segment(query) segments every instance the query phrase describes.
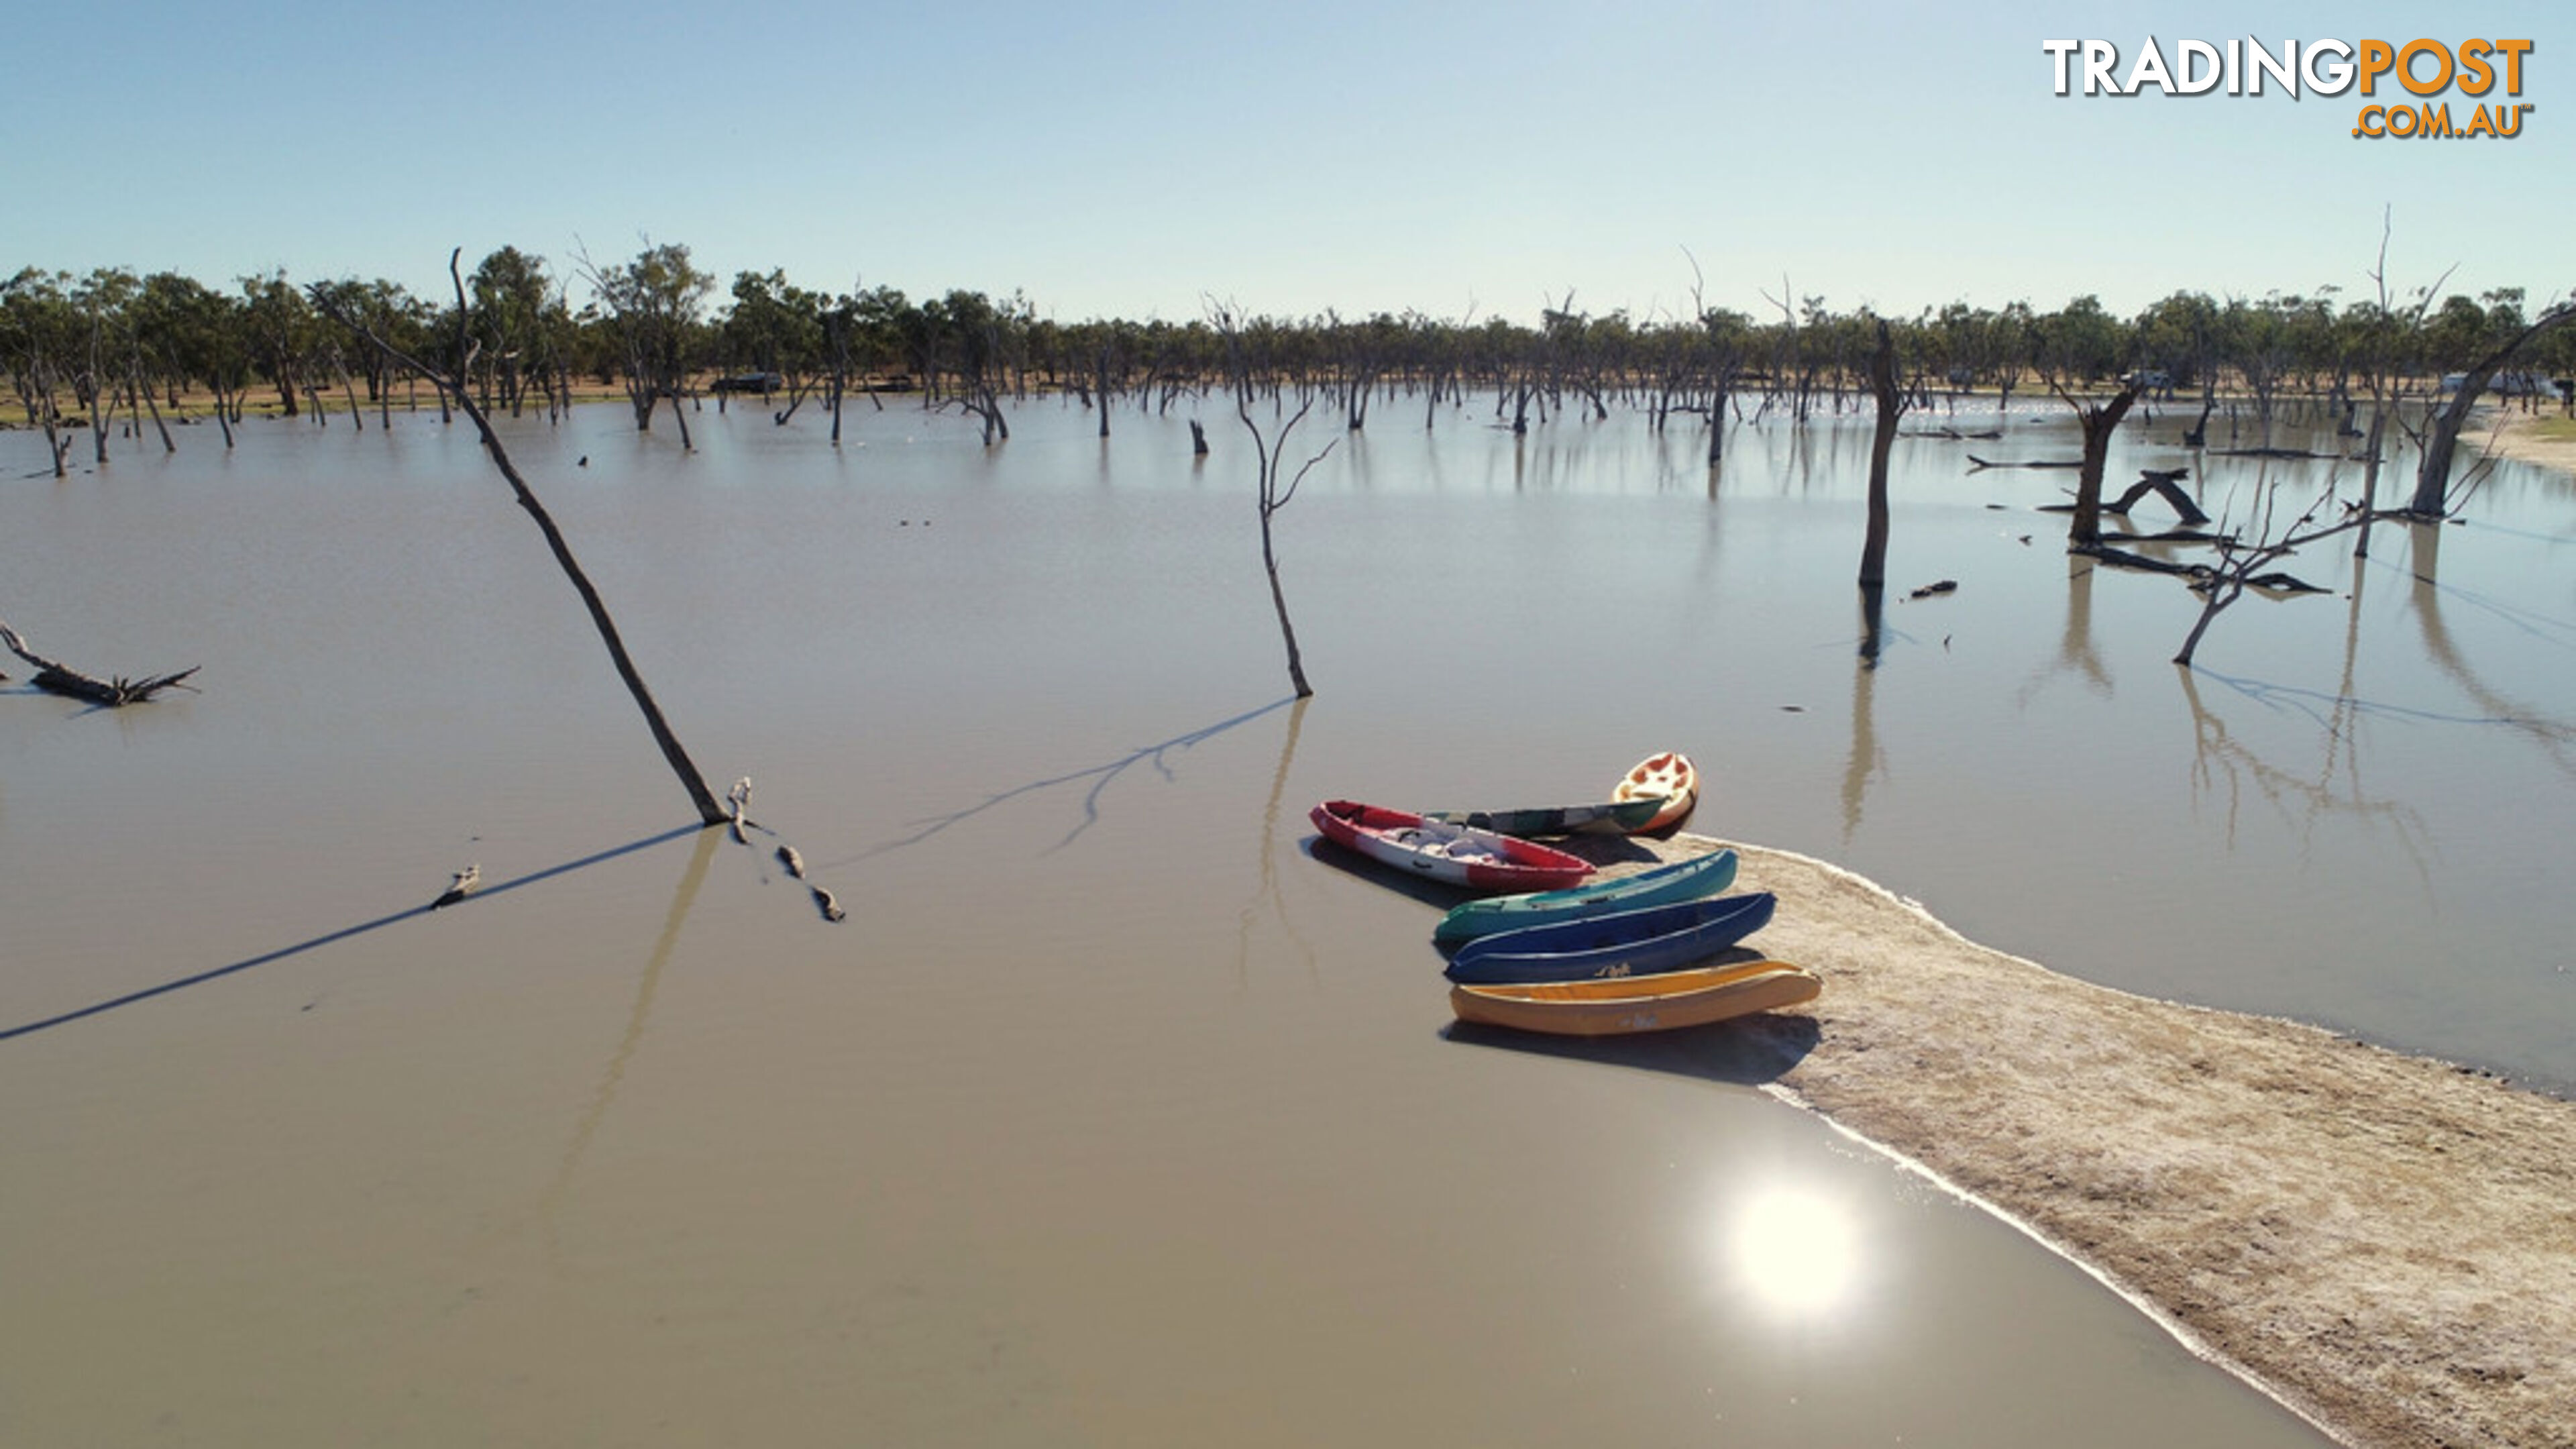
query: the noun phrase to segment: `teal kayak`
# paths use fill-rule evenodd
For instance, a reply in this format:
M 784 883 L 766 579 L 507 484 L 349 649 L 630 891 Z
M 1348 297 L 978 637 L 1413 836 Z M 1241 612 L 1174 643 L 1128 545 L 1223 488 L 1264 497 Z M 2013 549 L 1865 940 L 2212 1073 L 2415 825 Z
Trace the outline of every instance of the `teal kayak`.
M 1441 942 L 1463 941 L 1496 932 L 1695 899 L 1723 892 L 1734 882 L 1738 863 L 1734 850 L 1723 850 L 1637 873 L 1556 890 L 1467 901 L 1449 912 L 1435 928 L 1434 939 Z
M 1660 974 L 1699 964 L 1768 924 L 1776 909 L 1776 898 L 1768 892 L 1715 897 L 1599 914 L 1482 936 L 1459 947 L 1444 972 L 1452 982 L 1467 985 L 1524 984 Z
M 1646 797 L 1637 799 L 1584 805 L 1481 811 L 1422 811 L 1424 819 L 1523 837 L 1580 833 L 1603 834 L 1628 834 L 1643 830 L 1665 804 L 1663 797 Z

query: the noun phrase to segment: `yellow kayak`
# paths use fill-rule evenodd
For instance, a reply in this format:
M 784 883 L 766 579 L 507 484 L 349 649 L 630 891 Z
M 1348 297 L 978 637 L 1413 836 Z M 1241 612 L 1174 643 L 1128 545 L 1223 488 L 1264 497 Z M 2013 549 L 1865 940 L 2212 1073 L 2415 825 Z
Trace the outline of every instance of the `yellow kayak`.
M 1802 968 L 1774 959 L 1642 976 L 1514 985 L 1455 985 L 1449 993 L 1453 1012 L 1460 1021 L 1561 1035 L 1594 1036 L 1634 1033 L 1700 1025 L 1813 1000 L 1821 993 L 1821 979 Z

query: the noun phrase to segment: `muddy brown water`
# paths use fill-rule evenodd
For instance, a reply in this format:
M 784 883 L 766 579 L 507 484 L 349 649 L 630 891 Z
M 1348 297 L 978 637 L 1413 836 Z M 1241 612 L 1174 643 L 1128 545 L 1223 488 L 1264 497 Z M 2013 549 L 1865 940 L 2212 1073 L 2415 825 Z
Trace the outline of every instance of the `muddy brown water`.
M 2569 802 L 2565 487 L 2538 472 L 2500 471 L 2473 526 L 2299 565 L 2336 596 L 2239 605 L 2186 681 L 2166 664 L 2193 606 L 2165 579 L 2067 575 L 2046 503 L 2064 475 L 1966 471 L 1956 442 L 1905 441 L 1892 560 L 1900 585 L 1957 577 L 1955 595 L 1889 603 L 1876 669 L 1859 668 L 1851 501 L 1865 433 L 1744 429 L 1714 490 L 1689 435 L 1562 422 L 1517 445 L 1474 411 L 1343 440 L 1281 521 L 1285 581 L 1319 697 L 1290 707 L 1232 421 L 1194 465 L 1181 421 L 1121 413 L 1104 445 L 1084 413 L 1037 403 L 989 453 L 956 419 L 859 410 L 837 455 L 812 427 L 704 414 L 695 457 L 601 409 L 510 433 L 710 780 L 753 776 L 757 849 L 699 832 L 541 543 L 462 432 L 257 424 L 230 455 L 209 430 L 57 484 L 27 434 L 0 436 L 0 612 L 45 650 L 104 673 L 204 663 L 204 693 L 108 714 L 0 686 L 0 1283 L 0 1438 L 13 1442 L 1512 1442 L 2308 1444 L 2319 1437 L 2007 1226 L 1688 1053 L 1636 1065 L 1453 1037 L 1428 930 L 1440 903 L 1315 850 L 1303 811 L 1324 796 L 1480 806 L 1587 799 L 1651 749 L 1691 750 L 1711 787 L 1695 826 L 1839 859 L 1995 945 L 2125 989 L 2312 1020 L 2543 1083 L 2576 1079 L 2554 834 Z M 767 852 L 784 839 L 852 913 L 830 926 Z M 2066 453 L 2065 425 L 2035 411 L 1998 447 Z M 469 860 L 488 888 L 462 909 L 415 912 Z M 2115 467 L 2167 465 L 2159 424 Z

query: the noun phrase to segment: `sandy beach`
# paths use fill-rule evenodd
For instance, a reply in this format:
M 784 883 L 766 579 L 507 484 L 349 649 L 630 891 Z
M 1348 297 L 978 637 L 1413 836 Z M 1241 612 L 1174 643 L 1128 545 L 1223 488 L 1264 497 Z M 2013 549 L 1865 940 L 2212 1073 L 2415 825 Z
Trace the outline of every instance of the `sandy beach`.
M 2492 456 L 2535 464 L 2576 475 L 2576 425 L 2554 406 L 2538 413 L 2527 413 L 2515 408 L 2487 408 L 2471 420 L 2471 427 L 2463 432 L 2463 439 Z
M 1823 861 L 1736 843 L 1744 863 L 1737 887 L 1777 892 L 1782 906 L 1761 940 L 1768 953 L 1821 972 L 1827 989 L 1815 1005 L 1709 1030 L 1694 1049 L 1744 1053 L 1744 1070 L 1776 1073 L 1773 1089 L 1972 1196 L 2098 1274 L 2204 1352 L 2351 1445 L 2569 1445 L 2576 1432 L 2576 1126 L 2576 1106 L 2441 1062 L 2392 1052 L 2299 1024 L 2153 1000 L 2078 981 L 1965 939 L 1911 903 Z M 1683 835 L 1662 847 L 1667 855 L 1716 848 L 1718 842 Z

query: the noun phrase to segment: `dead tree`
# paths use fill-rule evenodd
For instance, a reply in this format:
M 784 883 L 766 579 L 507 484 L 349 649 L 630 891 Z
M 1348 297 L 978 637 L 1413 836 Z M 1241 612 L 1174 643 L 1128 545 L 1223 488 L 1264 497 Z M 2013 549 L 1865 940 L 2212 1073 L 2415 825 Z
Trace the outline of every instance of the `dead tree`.
M 2103 476 L 2109 443 L 2119 422 L 2140 394 L 2138 383 L 2130 382 L 2106 403 L 2080 402 L 2061 385 L 2053 384 L 2060 397 L 2075 412 L 2083 430 L 2084 450 L 2069 541 L 2070 551 L 2083 552 L 2100 547 Z
M 1273 535 L 1273 516 L 1290 502 L 1306 475 L 1331 452 L 1338 438 L 1307 459 L 1282 488 L 1279 481 L 1287 439 L 1312 406 L 1311 396 L 1279 424 L 1275 440 L 1267 440 L 1238 393 L 1238 416 L 1252 437 L 1256 448 L 1261 546 L 1263 563 L 1286 651 L 1287 665 L 1295 696 L 1303 700 L 1314 693 L 1303 671 L 1300 651 L 1285 602 L 1279 575 Z
M 1233 312 L 1222 308 L 1216 310 L 1216 326 L 1225 338 L 1238 417 L 1255 443 L 1262 559 L 1274 607 L 1281 628 L 1293 692 L 1301 700 L 1314 694 L 1306 677 L 1279 576 L 1273 526 L 1274 515 L 1289 503 L 1305 477 L 1339 442 L 1338 436 L 1309 458 L 1284 485 L 1279 482 L 1288 438 L 1313 407 L 1313 395 L 1305 395 L 1298 408 L 1278 423 L 1275 436 L 1266 436 L 1252 415 L 1253 365 L 1246 357 L 1240 327 Z
M 452 252 L 450 270 L 457 298 L 456 373 L 444 373 L 398 349 L 342 307 L 329 287 L 317 284 L 312 294 L 324 313 L 451 397 L 472 423 L 496 467 L 539 528 L 555 558 L 578 593 L 618 672 L 645 718 L 649 730 L 707 826 L 723 825 L 730 819 L 668 725 L 635 666 L 597 590 L 573 556 L 562 533 L 514 465 L 468 387 L 474 353 L 458 248 Z
M 2174 508 L 2183 524 L 2194 527 L 2211 521 L 2209 517 L 2179 484 L 2188 471 L 2184 469 L 2141 470 L 2141 481 L 2130 486 L 2117 501 L 2101 505 L 2103 512 L 2125 517 L 2138 502 L 2151 493 L 2158 495 Z
M 1877 409 L 1868 482 L 1866 531 L 1858 584 L 1873 595 L 1883 587 L 1889 526 L 1888 473 L 1891 449 L 1906 403 L 1896 381 L 1891 333 L 1883 319 L 1877 325 L 1877 345 L 1870 368 Z
M 198 670 L 198 665 L 172 673 L 133 680 L 120 676 L 104 681 L 34 652 L 7 622 L 0 620 L 0 644 L 38 670 L 30 681 L 39 689 L 109 708 L 145 701 L 165 689 L 180 686 Z
M 2558 304 L 2471 366 L 2451 400 L 2433 419 L 2420 464 L 2416 491 L 2406 512 L 2423 522 L 2442 518 L 2447 510 L 2447 493 L 2458 434 L 2493 376 L 2533 341 L 2576 319 L 2576 299 Z
M 2172 662 L 2187 668 L 2192 664 L 2198 643 L 2217 616 L 2240 598 L 2248 587 L 2275 589 L 2298 593 L 2322 592 L 2314 586 L 2268 568 L 2309 543 L 2366 526 L 2370 519 L 2366 510 L 2352 509 L 2334 523 L 2320 524 L 2335 496 L 2330 489 L 2278 538 L 2260 537 L 2250 543 L 2231 535 L 2218 539 L 2219 562 L 2193 583 L 2203 597 L 2203 609 Z M 2267 515 L 2272 505 L 2268 489 L 2260 507 Z

